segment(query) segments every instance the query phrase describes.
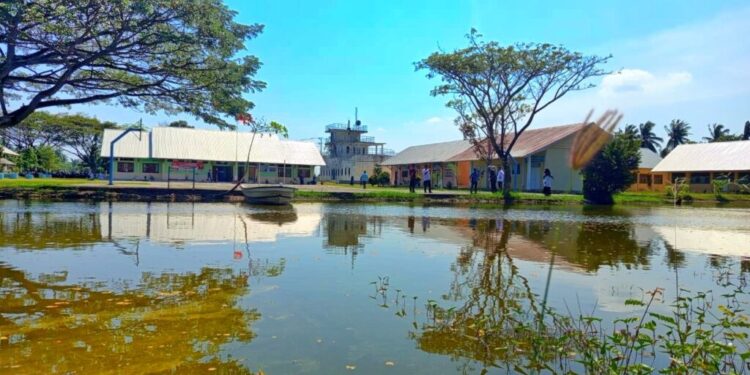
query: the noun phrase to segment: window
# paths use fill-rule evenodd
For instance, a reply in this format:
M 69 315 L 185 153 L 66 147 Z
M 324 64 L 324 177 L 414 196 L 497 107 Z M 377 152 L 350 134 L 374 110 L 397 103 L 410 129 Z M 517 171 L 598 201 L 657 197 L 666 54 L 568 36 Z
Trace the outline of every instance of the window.
M 402 178 L 407 178 L 409 175 L 409 171 L 407 170 L 402 170 L 401 174 L 402 176 Z
M 134 162 L 128 162 L 118 161 L 117 166 L 117 172 L 126 173 L 133 173 L 134 171 Z
M 346 146 L 346 152 L 348 155 L 350 151 L 350 147 L 348 146 Z
M 311 177 L 311 172 L 309 167 L 299 167 L 298 170 L 298 175 L 299 175 L 304 178 L 308 178 Z
M 738 183 L 745 184 L 750 184 L 750 173 L 738 173 L 737 180 Z
M 292 169 L 291 165 L 288 165 L 284 166 L 283 164 L 277 166 L 277 176 L 280 177 L 293 177 L 292 174 Z
M 659 174 L 660 175 L 654 175 L 653 177 L 653 181 L 655 185 L 662 185 L 663 183 L 663 175 Z
M 710 173 L 692 173 L 690 179 L 690 183 L 693 184 L 709 184 L 710 182 Z
M 156 163 L 144 163 L 142 166 L 142 172 L 145 173 L 160 173 L 160 164 Z
M 685 173 L 672 173 L 671 178 L 673 184 L 677 179 L 683 179 L 686 177 Z
M 639 184 L 650 184 L 650 175 L 646 174 L 640 174 L 639 177 Z
M 276 173 L 277 171 L 277 169 L 275 165 L 263 164 L 261 166 L 261 173 Z

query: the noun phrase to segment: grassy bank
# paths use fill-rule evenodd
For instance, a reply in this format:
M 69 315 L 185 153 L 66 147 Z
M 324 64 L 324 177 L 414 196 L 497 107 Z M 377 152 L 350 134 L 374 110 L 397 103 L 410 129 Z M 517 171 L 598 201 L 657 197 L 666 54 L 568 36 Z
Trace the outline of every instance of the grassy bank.
M 0 179 L 0 198 L 41 199 L 102 199 L 125 200 L 170 200 L 215 201 L 226 200 L 220 194 L 221 188 L 207 186 L 203 189 L 173 188 L 168 190 L 157 183 L 138 181 L 118 181 L 114 187 L 108 187 L 106 181 L 100 180 L 51 178 L 47 179 Z M 450 204 L 505 204 L 500 193 L 480 192 L 476 194 L 470 194 L 465 190 L 434 190 L 432 194 L 423 194 L 420 190 L 413 194 L 403 187 L 369 187 L 365 190 L 347 185 L 299 186 L 295 201 L 344 201 L 428 203 L 435 202 Z M 585 203 L 581 194 L 554 194 L 550 196 L 531 192 L 513 192 L 514 203 L 568 205 L 576 205 Z M 620 204 L 672 204 L 673 200 L 664 193 L 654 192 L 627 192 L 615 195 L 615 203 Z M 687 203 L 704 204 L 729 204 L 743 206 L 750 206 L 750 194 L 724 194 L 720 198 L 708 193 L 691 193 Z

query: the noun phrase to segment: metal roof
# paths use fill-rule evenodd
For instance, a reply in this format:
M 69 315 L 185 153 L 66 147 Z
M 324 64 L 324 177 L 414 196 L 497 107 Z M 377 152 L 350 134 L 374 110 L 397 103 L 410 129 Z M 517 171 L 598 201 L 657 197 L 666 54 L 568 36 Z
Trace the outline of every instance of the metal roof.
M 2 154 L 12 156 L 19 156 L 19 154 L 10 149 L 4 146 L 1 146 L 0 147 L 2 147 Z
M 386 160 L 381 164 L 386 165 L 397 165 L 416 164 L 442 162 L 447 160 L 471 147 L 471 143 L 467 140 L 454 141 L 413 146 L 409 147 Z
M 248 132 L 239 132 L 163 127 L 157 127 L 148 132 L 131 132 L 115 144 L 114 155 L 120 158 L 138 158 L 238 162 L 246 161 L 253 134 Z M 266 134 L 257 134 L 253 143 L 249 161 L 256 163 L 308 165 L 326 165 L 318 148 L 314 143 L 281 139 L 277 136 Z M 121 134 L 122 130 L 107 129 L 104 133 L 101 153 L 101 157 L 109 157 L 109 145 L 114 138 Z
M 651 150 L 646 148 L 640 148 L 640 161 L 639 168 L 653 169 L 662 159 L 658 154 Z
M 734 141 L 730 142 L 719 142 L 699 144 L 691 144 L 681 145 L 673 150 L 657 165 L 653 168 L 652 172 L 700 172 L 723 171 L 746 171 L 750 170 L 750 141 Z
M 583 124 L 572 124 L 566 125 L 527 130 L 521 134 L 511 150 L 511 156 L 514 158 L 522 158 L 543 150 L 555 143 L 577 132 L 582 128 Z M 478 160 L 483 159 L 477 155 L 474 149 L 470 148 L 451 158 L 449 161 L 457 161 Z M 506 146 L 510 144 L 512 137 L 506 137 L 504 142 Z M 483 143 L 487 143 L 486 139 Z

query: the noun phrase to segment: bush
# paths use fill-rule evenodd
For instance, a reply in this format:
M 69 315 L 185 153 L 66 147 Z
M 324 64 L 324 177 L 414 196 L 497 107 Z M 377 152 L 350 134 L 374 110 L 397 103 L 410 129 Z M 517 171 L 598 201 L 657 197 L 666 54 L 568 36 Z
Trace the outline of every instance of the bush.
M 584 198 L 591 203 L 600 204 L 614 204 L 613 194 L 623 191 L 636 180 L 632 172 L 638 168 L 640 161 L 640 141 L 623 133 L 619 133 L 614 136 L 613 140 L 602 149 L 582 171 L 584 179 L 583 188 Z

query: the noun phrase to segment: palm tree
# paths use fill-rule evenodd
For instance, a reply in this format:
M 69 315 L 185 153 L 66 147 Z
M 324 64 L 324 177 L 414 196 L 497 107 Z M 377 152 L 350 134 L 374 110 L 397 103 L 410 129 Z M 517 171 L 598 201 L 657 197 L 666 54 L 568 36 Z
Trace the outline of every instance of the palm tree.
M 645 123 L 640 124 L 638 128 L 640 136 L 641 142 L 641 148 L 646 148 L 656 153 L 658 147 L 660 147 L 663 140 L 661 137 L 657 137 L 654 133 L 653 128 L 657 125 L 649 120 Z
M 746 121 L 744 126 L 744 130 L 742 135 L 741 138 L 743 140 L 750 140 L 750 121 Z
M 667 142 L 664 148 L 661 153 L 661 156 L 664 157 L 675 148 L 679 145 L 684 144 L 689 142 L 688 136 L 690 135 L 690 126 L 686 121 L 675 119 L 670 122 L 669 126 L 665 126 L 665 130 L 667 134 L 668 138 Z
M 713 123 L 715 124 L 708 125 L 707 129 L 708 128 L 710 136 L 708 137 L 703 137 L 703 141 L 704 140 L 708 142 L 719 142 L 723 140 L 730 134 L 730 130 L 726 128 L 721 124 Z
M 623 132 L 621 133 L 630 138 L 639 138 L 639 131 L 637 126 L 632 124 L 628 124 L 622 131 Z

